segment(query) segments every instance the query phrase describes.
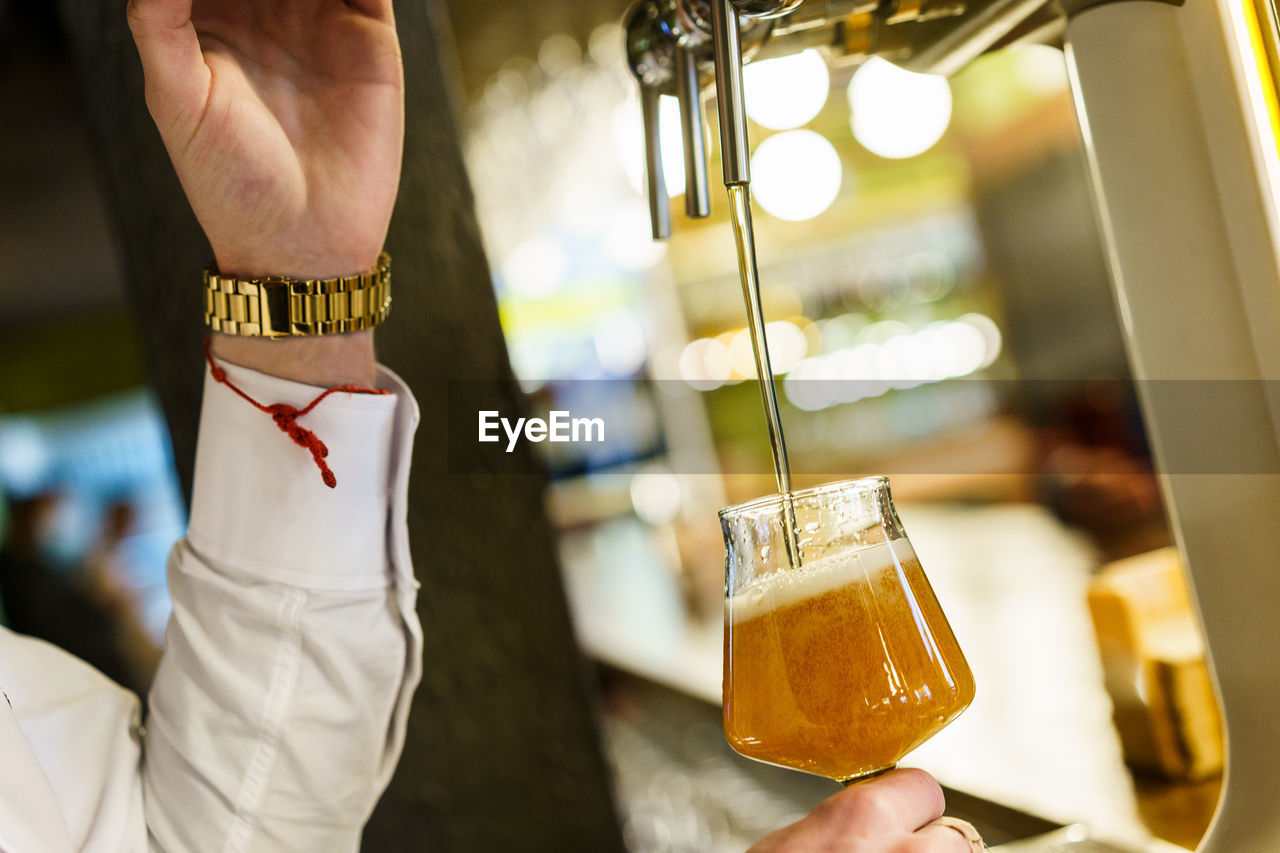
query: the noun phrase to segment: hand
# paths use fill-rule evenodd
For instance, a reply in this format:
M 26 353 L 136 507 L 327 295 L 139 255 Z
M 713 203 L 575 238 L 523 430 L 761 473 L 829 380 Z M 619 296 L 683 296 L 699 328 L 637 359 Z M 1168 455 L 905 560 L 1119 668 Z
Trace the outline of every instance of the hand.
M 193 209 L 211 243 L 219 269 L 229 274 L 329 277 L 369 270 L 382 248 L 398 184 L 404 124 L 402 68 L 390 0 L 130 0 L 129 19 L 144 69 L 148 104 Z
M 211 243 L 219 271 L 242 276 L 334 277 L 369 270 L 382 249 L 398 185 L 403 137 L 403 73 L 390 0 L 130 0 L 128 14 L 145 73 L 147 102 L 194 211 Z M 374 369 L 371 335 L 360 333 L 280 341 L 214 336 L 214 353 L 235 362 L 312 384 L 371 383 Z
M 958 830 L 931 822 L 942 815 L 945 805 L 943 792 L 931 776 L 921 770 L 894 770 L 870 781 L 853 786 L 825 800 L 807 817 L 764 838 L 750 849 L 747 853 L 969 853 L 975 848 Z

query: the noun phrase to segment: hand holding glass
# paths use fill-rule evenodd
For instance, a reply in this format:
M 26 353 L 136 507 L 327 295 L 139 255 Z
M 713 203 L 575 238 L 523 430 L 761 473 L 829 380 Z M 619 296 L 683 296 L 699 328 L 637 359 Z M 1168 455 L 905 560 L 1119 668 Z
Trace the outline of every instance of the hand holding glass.
M 880 774 L 957 717 L 973 701 L 974 678 L 896 515 L 886 478 L 869 478 L 764 498 L 720 511 L 726 547 L 726 610 L 723 693 L 725 734 L 735 750 L 748 757 L 817 774 L 848 783 Z

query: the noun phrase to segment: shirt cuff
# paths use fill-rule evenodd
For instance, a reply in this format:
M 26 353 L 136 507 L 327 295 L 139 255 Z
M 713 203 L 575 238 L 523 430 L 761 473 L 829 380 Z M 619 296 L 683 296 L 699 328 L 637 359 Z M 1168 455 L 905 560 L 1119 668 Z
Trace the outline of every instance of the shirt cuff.
M 334 392 L 296 422 L 314 433 L 329 448 L 326 460 L 337 480 L 336 488 L 327 488 L 309 450 L 295 443 L 271 418 L 206 372 L 197 450 L 188 544 L 233 571 L 260 579 L 318 590 L 352 590 L 382 587 L 391 583 L 387 536 L 391 491 L 407 455 L 392 446 L 400 407 L 416 407 L 411 395 L 394 374 L 381 370 L 379 380 L 387 395 Z M 284 403 L 302 409 L 326 389 L 285 380 L 219 360 L 228 380 L 262 405 Z

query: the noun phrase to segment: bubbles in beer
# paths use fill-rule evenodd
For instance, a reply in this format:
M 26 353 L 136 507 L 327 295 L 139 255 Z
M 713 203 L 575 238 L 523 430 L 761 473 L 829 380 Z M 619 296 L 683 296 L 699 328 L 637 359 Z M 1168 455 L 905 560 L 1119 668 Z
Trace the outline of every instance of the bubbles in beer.
M 776 571 L 762 571 L 758 579 L 728 599 L 728 608 L 731 623 L 757 617 L 768 610 L 786 606 L 849 584 L 873 579 L 878 574 L 889 571 L 902 562 L 913 562 L 917 559 L 909 542 L 903 539 L 808 562 L 798 571 L 786 565 L 778 566 Z
M 908 541 L 900 539 L 811 561 L 798 569 L 781 567 L 742 590 L 730 590 L 725 636 L 724 719 L 726 737 L 738 752 L 756 759 L 841 780 L 853 779 L 891 767 L 908 752 L 948 724 L 971 702 L 975 691 L 972 674 Z

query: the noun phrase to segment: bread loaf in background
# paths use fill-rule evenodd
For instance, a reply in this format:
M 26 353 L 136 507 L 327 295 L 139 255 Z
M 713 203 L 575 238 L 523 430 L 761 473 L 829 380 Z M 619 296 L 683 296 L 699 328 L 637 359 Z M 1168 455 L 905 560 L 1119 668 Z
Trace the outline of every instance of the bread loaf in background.
M 1156 772 L 1173 780 L 1200 780 L 1221 773 L 1224 758 L 1221 717 L 1205 659 L 1204 646 L 1177 551 L 1171 546 L 1106 565 L 1092 581 L 1087 599 L 1099 643 L 1107 689 L 1114 704 L 1114 718 L 1127 762 L 1133 767 Z

